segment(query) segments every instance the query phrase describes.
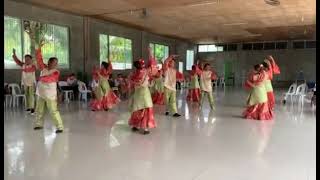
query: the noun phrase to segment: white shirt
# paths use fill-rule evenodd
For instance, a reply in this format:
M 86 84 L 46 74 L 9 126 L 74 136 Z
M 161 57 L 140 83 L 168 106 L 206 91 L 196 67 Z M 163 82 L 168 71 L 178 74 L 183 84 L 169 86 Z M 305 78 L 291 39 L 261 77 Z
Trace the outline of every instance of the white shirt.
M 36 80 L 35 75 L 35 71 L 33 72 L 26 72 L 22 71 L 22 84 L 26 86 L 33 86 L 35 84 Z M 22 69 L 29 68 L 33 65 L 25 65 L 25 63 L 22 67 Z
M 211 78 L 212 72 L 210 71 L 203 71 L 200 78 L 201 90 L 208 92 L 212 92 L 212 83 Z
M 44 83 L 40 81 L 39 81 L 37 85 L 37 87 L 36 94 L 41 97 L 45 99 L 56 100 L 57 98 L 57 82 L 48 83 Z M 51 74 L 56 71 L 58 71 L 55 69 L 49 70 L 46 68 L 41 71 L 40 77 L 42 76 L 46 76 Z
M 164 87 L 168 88 L 169 90 L 176 91 L 176 70 L 172 68 L 168 68 L 166 72 L 164 74 Z

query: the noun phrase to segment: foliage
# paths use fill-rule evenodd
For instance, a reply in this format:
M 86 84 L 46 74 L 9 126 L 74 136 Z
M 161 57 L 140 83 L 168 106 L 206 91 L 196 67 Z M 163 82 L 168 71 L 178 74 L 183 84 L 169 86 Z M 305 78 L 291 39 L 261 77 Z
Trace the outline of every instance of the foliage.
M 169 47 L 167 46 L 158 44 L 150 43 L 149 46 L 151 50 L 151 52 L 158 62 L 159 63 L 163 62 L 169 55 Z
M 54 56 L 58 58 L 60 66 L 68 68 L 69 62 L 69 35 L 68 28 L 60 26 L 54 25 L 49 24 L 37 23 L 33 21 L 24 21 L 23 26 L 20 19 L 5 16 L 4 18 L 5 32 L 4 37 L 5 51 L 4 55 L 6 68 L 11 68 L 6 66 L 10 61 L 13 62 L 12 57 L 12 49 L 15 48 L 18 56 L 22 58 L 23 54 L 30 54 L 34 56 L 34 51 L 36 44 L 40 42 L 43 37 L 46 43 L 42 48 L 43 58 L 48 61 L 49 58 Z M 40 26 L 34 30 L 35 25 Z M 34 41 L 31 40 L 30 36 L 36 40 Z M 29 32 L 32 31 L 32 33 Z
M 16 67 L 14 64 L 12 57 L 12 51 L 14 47 L 16 49 L 16 53 L 19 58 L 22 58 L 21 33 L 21 21 L 18 19 L 10 17 L 4 16 L 4 52 L 5 68 L 12 68 Z
M 105 61 L 109 58 L 113 63 L 114 70 L 115 69 L 129 69 L 131 68 L 132 60 L 132 41 L 129 39 L 113 36 L 109 36 L 109 42 L 108 39 L 108 35 L 100 34 L 99 40 L 100 42 L 100 62 Z M 110 54 L 108 56 L 108 45 L 109 47 L 109 52 Z

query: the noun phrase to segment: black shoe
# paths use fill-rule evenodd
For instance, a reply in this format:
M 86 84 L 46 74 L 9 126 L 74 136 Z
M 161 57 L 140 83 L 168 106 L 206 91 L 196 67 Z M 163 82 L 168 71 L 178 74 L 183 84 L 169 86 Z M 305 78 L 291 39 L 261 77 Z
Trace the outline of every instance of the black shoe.
M 35 113 L 34 109 L 31 109 L 30 111 L 31 115 L 34 115 Z
M 93 112 L 97 110 L 92 109 L 91 111 L 93 111 Z
M 55 131 L 57 134 L 60 133 L 64 132 L 62 131 L 64 130 L 59 129 Z
M 166 112 L 165 115 L 169 115 L 169 112 Z
M 27 113 L 28 112 L 32 109 L 26 109 Z
M 138 131 L 139 129 L 135 127 L 133 127 L 130 129 L 134 132 Z
M 43 129 L 43 127 L 34 127 L 34 130 L 39 130 Z
M 177 113 L 176 113 L 172 116 L 175 117 L 180 117 L 181 115 Z
M 103 110 L 107 111 L 110 109 L 107 108 Z
M 150 131 L 146 130 L 145 129 L 142 133 L 143 135 L 150 134 Z

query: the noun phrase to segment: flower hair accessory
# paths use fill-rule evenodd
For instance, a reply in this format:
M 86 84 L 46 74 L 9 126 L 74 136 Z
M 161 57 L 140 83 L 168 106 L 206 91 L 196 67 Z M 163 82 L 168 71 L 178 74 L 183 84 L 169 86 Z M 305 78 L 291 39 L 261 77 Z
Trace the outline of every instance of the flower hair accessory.
M 138 61 L 140 66 L 146 65 L 145 64 L 145 63 L 143 59 L 139 59 Z

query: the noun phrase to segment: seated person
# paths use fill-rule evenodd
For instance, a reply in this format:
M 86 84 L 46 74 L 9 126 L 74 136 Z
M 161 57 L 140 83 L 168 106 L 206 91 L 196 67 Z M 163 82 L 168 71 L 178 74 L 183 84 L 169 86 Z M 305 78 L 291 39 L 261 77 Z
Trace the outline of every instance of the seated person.
M 114 81 L 114 87 L 117 87 L 118 89 L 119 90 L 114 90 L 114 91 L 119 98 L 120 96 L 120 87 L 121 89 L 120 85 L 123 79 L 122 76 L 122 74 L 118 74 L 116 79 Z
M 111 88 L 114 87 L 115 87 L 114 79 L 113 78 L 113 74 L 110 74 L 108 81 Z
M 67 78 L 66 82 L 68 83 L 68 87 L 61 87 L 63 91 L 64 90 L 72 90 L 74 94 L 74 97 L 77 98 L 78 96 L 79 91 L 78 88 L 78 81 L 74 73 L 71 73 Z

